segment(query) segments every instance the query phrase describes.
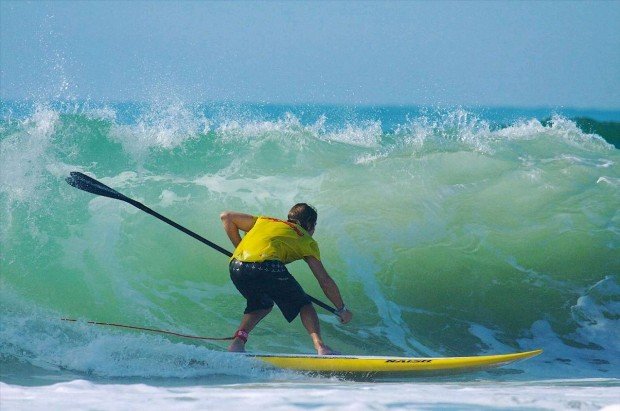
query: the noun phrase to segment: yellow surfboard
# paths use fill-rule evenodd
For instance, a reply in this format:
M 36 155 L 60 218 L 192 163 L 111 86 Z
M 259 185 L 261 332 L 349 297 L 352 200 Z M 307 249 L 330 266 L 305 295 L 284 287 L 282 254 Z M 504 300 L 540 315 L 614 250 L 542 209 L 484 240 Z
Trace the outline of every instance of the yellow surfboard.
M 461 357 L 419 358 L 399 357 L 357 356 L 330 356 L 308 355 L 278 354 L 245 354 L 263 362 L 273 367 L 301 371 L 327 373 L 338 373 L 389 374 L 396 373 L 421 374 L 451 374 L 482 370 L 505 365 L 541 354 L 542 350 L 496 355 Z

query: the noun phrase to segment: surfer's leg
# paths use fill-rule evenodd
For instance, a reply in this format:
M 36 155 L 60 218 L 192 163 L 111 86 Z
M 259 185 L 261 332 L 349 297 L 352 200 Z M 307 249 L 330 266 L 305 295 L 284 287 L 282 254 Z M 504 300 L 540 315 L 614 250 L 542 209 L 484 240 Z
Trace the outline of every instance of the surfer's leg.
M 240 325 L 238 329 L 243 330 L 248 333 L 270 312 L 272 308 L 263 309 L 244 314 Z M 228 351 L 233 352 L 245 352 L 245 341 L 239 337 L 235 337 L 235 338 L 232 342 L 228 348 Z
M 320 328 L 318 316 L 313 305 L 310 303 L 301 307 L 300 311 L 300 315 L 302 323 L 312 338 L 314 346 L 317 351 L 317 354 L 322 355 L 334 355 L 339 353 L 334 351 L 323 342 L 320 332 Z

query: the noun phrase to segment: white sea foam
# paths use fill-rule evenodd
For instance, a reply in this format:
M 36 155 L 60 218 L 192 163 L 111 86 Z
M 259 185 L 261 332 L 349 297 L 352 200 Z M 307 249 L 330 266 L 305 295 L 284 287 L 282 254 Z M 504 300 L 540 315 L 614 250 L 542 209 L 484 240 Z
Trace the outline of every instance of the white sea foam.
M 110 132 L 112 138 L 121 143 L 125 151 L 129 153 L 139 160 L 144 158 L 150 150 L 155 149 L 171 150 L 183 144 L 190 139 L 196 138 L 200 133 L 205 134 L 210 130 L 210 121 L 201 114 L 197 114 L 179 101 L 171 103 L 159 103 L 153 105 L 139 117 L 135 124 L 125 125 L 115 123 Z
M 287 134 L 316 130 L 316 126 L 304 126 L 296 116 L 289 112 L 286 112 L 284 117 L 275 121 L 263 120 L 240 120 L 232 119 L 223 121 L 217 128 L 216 131 L 222 138 L 228 139 L 238 137 L 248 138 L 267 137 L 271 135 L 280 133 Z
M 0 343 L 4 362 L 8 358 L 19 359 L 44 368 L 62 369 L 87 376 L 114 378 L 141 377 L 146 378 L 193 378 L 217 375 L 237 376 L 241 379 L 252 379 L 269 378 L 274 374 L 261 363 L 248 357 L 232 355 L 220 349 L 216 351 L 205 346 L 173 342 L 156 334 L 140 332 L 129 332 L 108 327 L 90 325 L 85 322 L 64 322 L 58 317 L 40 316 L 40 311 L 38 315 L 5 313 L 0 331 Z
M 195 185 L 206 187 L 212 193 L 228 198 L 239 199 L 249 207 L 255 208 L 259 206 L 273 206 L 274 202 L 283 205 L 295 204 L 305 194 L 315 192 L 320 187 L 324 177 L 320 176 L 302 179 L 297 178 L 293 181 L 287 176 L 260 176 L 240 178 L 234 178 L 227 175 L 234 172 L 235 166 L 230 171 L 211 175 L 205 175 L 194 180 Z
M 575 122 L 560 115 L 554 115 L 551 120 L 550 126 L 547 129 L 552 131 L 554 135 L 561 138 L 568 143 L 576 147 L 590 149 L 614 150 L 614 147 L 608 143 L 601 137 L 595 134 L 591 134 L 585 133 L 579 128 Z
M 170 190 L 163 190 L 160 196 L 160 201 L 159 205 L 162 207 L 169 207 L 175 203 L 182 202 L 188 202 L 191 198 L 191 194 L 186 196 L 182 197 Z
M 584 294 L 577 299 L 577 303 L 571 307 L 572 316 L 576 323 L 580 326 L 575 337 L 585 344 L 595 344 L 599 346 L 598 350 L 604 350 L 613 357 L 615 352 L 620 358 L 620 329 L 614 317 L 620 312 L 620 301 L 614 298 L 620 295 L 620 286 L 617 282 L 615 276 L 607 276 L 586 290 Z M 618 375 L 620 378 L 620 369 L 617 369 Z
M 4 242 L 13 225 L 13 217 L 12 208 L 19 204 L 24 205 L 33 212 L 41 207 L 41 200 L 46 192 L 45 187 L 48 167 L 56 163 L 55 156 L 49 152 L 52 145 L 53 135 L 60 121 L 59 113 L 45 106 L 37 106 L 33 114 L 29 117 L 19 122 L 21 130 L 0 140 L 0 193 L 5 199 L 1 213 L 3 221 L 0 230 L 0 237 Z M 32 226 L 31 231 L 36 237 L 40 232 L 36 227 Z
M 530 140 L 535 138 L 546 131 L 546 129 L 538 119 L 530 119 L 526 120 L 520 120 L 509 126 L 501 129 L 495 132 L 496 136 L 509 140 Z
M 336 142 L 358 147 L 375 148 L 380 147 L 383 133 L 380 121 L 363 121 L 359 123 L 347 123 L 342 126 L 327 130 L 325 123 L 327 119 L 325 115 L 320 116 L 312 123 L 306 125 L 301 123 L 300 119 L 291 113 L 286 113 L 283 117 L 276 120 L 225 120 L 217 127 L 216 132 L 225 143 L 240 140 L 250 143 L 261 144 L 266 141 L 273 140 L 289 145 L 293 144 L 296 149 L 303 149 L 307 144 L 306 138 L 331 142 Z
M 620 187 L 620 178 L 617 178 L 605 176 L 600 176 L 596 182 L 598 184 L 605 184 L 614 187 Z
M 33 115 L 23 121 L 21 125 L 23 132 L 16 133 L 0 141 L 0 183 L 0 190 L 9 197 L 9 202 L 34 200 L 38 197 L 36 191 L 44 181 L 45 168 L 47 163 L 55 161 L 48 152 L 53 134 L 59 122 L 59 113 L 49 108 L 42 106 L 37 106 Z
M 606 387 L 607 381 L 593 380 L 575 380 L 523 383 L 487 383 L 483 382 L 438 384 L 434 383 L 387 383 L 381 384 L 329 382 L 295 384 L 291 383 L 257 383 L 249 385 L 230 384 L 222 385 L 161 386 L 146 384 L 99 384 L 83 380 L 65 382 L 37 387 L 30 387 L 1 383 L 3 410 L 26 410 L 42 408 L 64 410 L 99 409 L 131 410 L 144 408 L 146 403 L 151 409 L 203 410 L 211 407 L 233 410 L 243 410 L 253 408 L 258 404 L 264 409 L 311 410 L 334 410 L 421 409 L 429 410 L 456 409 L 530 409 L 561 410 L 570 409 L 611 411 L 620 408 L 620 389 L 616 386 Z
M 368 121 L 355 125 L 348 123 L 345 125 L 344 129 L 329 133 L 324 138 L 330 141 L 334 141 L 368 148 L 376 148 L 380 147 L 383 134 L 380 121 Z

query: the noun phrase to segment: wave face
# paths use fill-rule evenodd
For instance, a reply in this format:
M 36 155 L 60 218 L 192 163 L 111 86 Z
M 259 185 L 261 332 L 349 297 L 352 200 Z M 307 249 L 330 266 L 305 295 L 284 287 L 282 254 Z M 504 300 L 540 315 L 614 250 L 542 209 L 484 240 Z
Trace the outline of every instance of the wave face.
M 245 303 L 228 278 L 226 257 L 125 203 L 76 190 L 63 181 L 70 171 L 83 171 L 226 248 L 231 248 L 217 217 L 225 209 L 283 217 L 294 202 L 307 201 L 319 209 L 316 237 L 326 264 L 356 317 L 350 326 L 340 326 L 331 315 L 321 314 L 325 341 L 344 352 L 371 355 L 444 356 L 481 354 L 545 348 L 543 359 L 521 365 L 536 376 L 619 377 L 620 339 L 620 252 L 620 154 L 611 143 L 578 127 L 578 123 L 560 115 L 506 119 L 505 113 L 390 107 L 368 108 L 309 106 L 142 104 L 25 104 L 3 102 L 0 126 L 2 241 L 0 358 L 7 368 L 23 364 L 102 376 L 192 377 L 211 374 L 235 374 L 239 366 L 215 345 L 58 320 L 63 317 L 131 324 L 201 335 L 228 336 L 236 327 Z M 311 343 L 299 321 L 290 325 L 275 311 L 253 332 L 249 349 L 272 352 L 311 352 Z M 295 262 L 290 268 L 310 295 L 326 300 L 306 266 Z

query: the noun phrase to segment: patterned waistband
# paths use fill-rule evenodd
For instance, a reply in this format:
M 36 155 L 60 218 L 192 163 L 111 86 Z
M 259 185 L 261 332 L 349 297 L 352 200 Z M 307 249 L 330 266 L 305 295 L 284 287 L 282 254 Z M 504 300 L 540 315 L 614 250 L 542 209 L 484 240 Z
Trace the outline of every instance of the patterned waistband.
M 269 260 L 261 262 L 244 262 L 234 259 L 230 263 L 230 267 L 238 271 L 242 269 L 255 271 L 256 270 L 262 271 L 277 272 L 283 272 L 287 271 L 285 265 L 281 261 L 273 260 Z

